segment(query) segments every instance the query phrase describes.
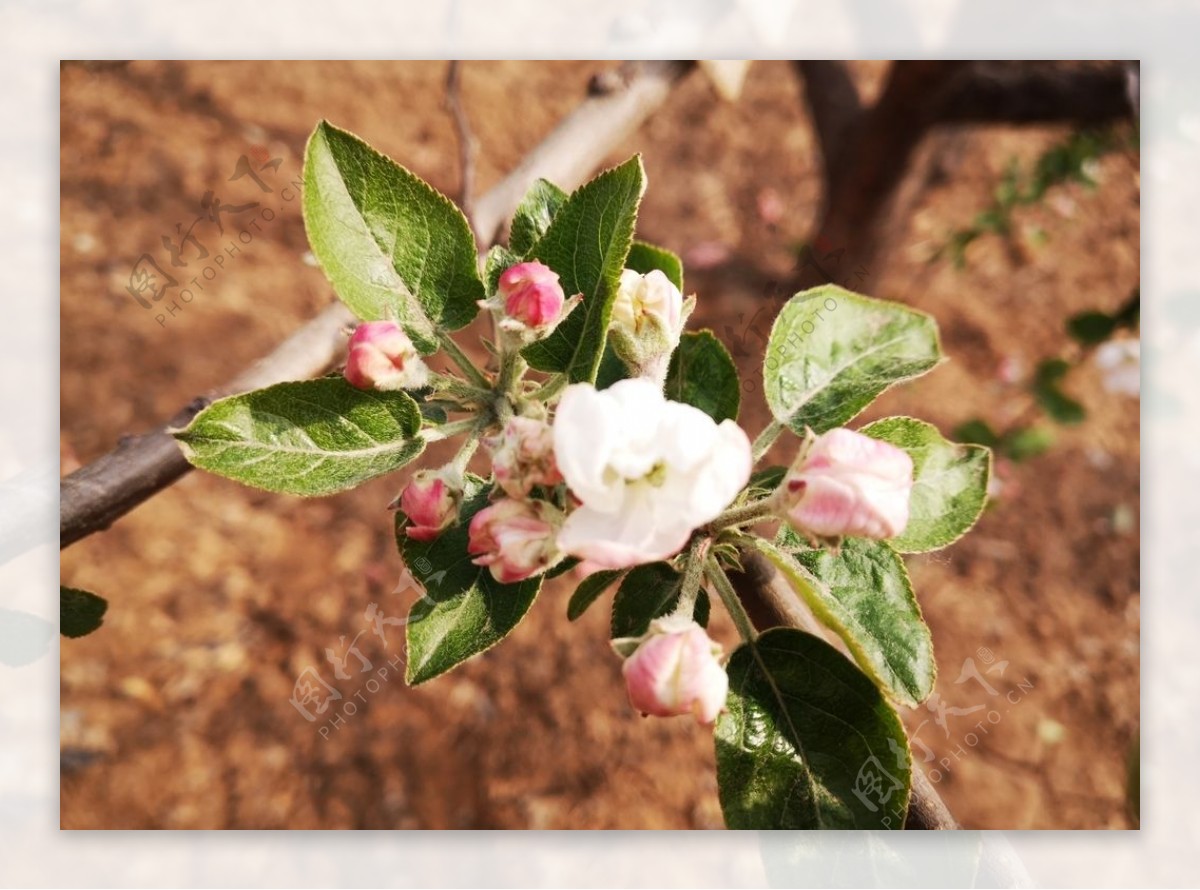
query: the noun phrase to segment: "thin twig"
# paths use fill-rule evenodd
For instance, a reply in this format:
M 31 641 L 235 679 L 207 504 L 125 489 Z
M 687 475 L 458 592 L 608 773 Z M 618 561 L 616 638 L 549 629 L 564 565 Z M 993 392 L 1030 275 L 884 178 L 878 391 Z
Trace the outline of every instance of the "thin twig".
M 478 141 L 474 135 L 462 101 L 461 88 L 461 61 L 453 60 L 449 62 L 445 88 L 444 106 L 450 113 L 454 122 L 459 151 L 460 185 L 458 199 L 460 208 L 474 229 L 473 216 L 473 202 L 475 171 L 475 157 L 478 150 Z

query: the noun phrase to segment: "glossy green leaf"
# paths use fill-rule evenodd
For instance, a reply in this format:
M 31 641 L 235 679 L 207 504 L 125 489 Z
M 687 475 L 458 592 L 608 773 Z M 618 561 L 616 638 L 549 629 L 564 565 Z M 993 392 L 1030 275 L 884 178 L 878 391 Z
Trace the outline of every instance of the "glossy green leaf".
M 619 279 L 630 248 L 638 208 L 646 183 L 640 155 L 603 173 L 574 192 L 556 214 L 544 236 L 533 247 L 529 256 L 546 264 L 558 274 L 566 295 L 583 294 L 583 303 L 570 313 L 550 336 L 527 346 L 523 353 L 531 366 L 539 371 L 567 373 L 571 382 L 594 381 L 601 362 Z
M 647 632 L 652 621 L 673 611 L 678 603 L 684 577 L 665 562 L 656 562 L 635 567 L 625 576 L 614 598 L 611 627 L 612 639 L 639 637 Z M 695 621 L 703 626 L 707 625 L 710 608 L 707 594 L 700 590 L 693 615 Z
M 863 539 L 846 539 L 838 551 L 806 548 L 786 526 L 779 536 L 779 546 L 758 539 L 755 544 L 783 574 L 820 621 L 841 637 L 862 669 L 895 701 L 913 708 L 930 695 L 937 674 L 931 633 L 925 624 L 901 557 L 885 543 Z
M 1078 424 L 1086 418 L 1086 411 L 1081 403 L 1064 393 L 1061 389 L 1060 385 L 1072 366 L 1064 359 L 1051 359 L 1042 362 L 1037 368 L 1031 389 L 1040 406 L 1054 420 L 1063 424 Z
M 729 660 L 730 691 L 725 714 L 716 722 L 715 739 L 719 798 L 727 826 L 732 829 L 902 829 L 911 782 L 911 756 L 900 719 L 874 684 L 834 648 L 813 636 L 792 628 L 777 628 L 764 632 L 754 643 L 741 645 Z
M 510 267 L 520 262 L 520 258 L 501 245 L 495 245 L 488 251 L 485 261 L 484 276 L 485 286 L 488 294 L 494 294 L 498 289 L 500 276 Z
M 60 585 L 60 631 L 62 635 L 71 638 L 78 638 L 93 632 L 101 626 L 108 605 L 105 599 L 91 592 Z
M 601 570 L 593 573 L 581 581 L 568 602 L 567 614 L 568 620 L 575 621 L 614 583 L 625 574 L 625 570 Z
M 862 433 L 902 448 L 911 456 L 914 469 L 914 484 L 910 500 L 910 517 L 904 533 L 888 542 L 898 551 L 904 553 L 926 552 L 944 547 L 958 539 L 975 524 L 985 507 L 991 467 L 991 451 L 984 446 L 952 443 L 946 440 L 933 425 L 909 417 L 893 417 L 874 422 L 862 428 Z
M 625 262 L 625 266 L 644 275 L 655 270 L 662 271 L 671 282 L 682 292 L 684 288 L 683 265 L 679 256 L 668 250 L 642 241 L 634 241 Z
M 437 332 L 460 329 L 474 317 L 485 291 L 478 271 L 476 247 L 468 222 L 456 206 L 428 184 L 349 133 L 322 121 L 309 139 L 305 155 L 303 208 L 307 233 L 313 252 L 341 300 L 363 320 L 393 320 L 402 324 L 420 350 L 427 354 L 437 350 Z
M 515 211 L 510 230 L 509 249 L 518 256 L 524 256 L 548 230 L 554 217 L 569 197 L 562 189 L 545 179 L 537 179 L 527 192 Z
M 467 551 L 469 520 L 489 503 L 492 487 L 477 477 L 468 476 L 458 521 L 431 542 L 414 541 L 404 533 L 406 519 L 397 514 L 397 545 L 409 571 L 426 592 L 412 607 L 406 627 L 407 649 L 406 683 L 417 685 L 445 673 L 470 658 L 489 649 L 509 634 L 529 611 L 543 580 L 539 577 L 514 584 L 497 583 L 488 569 L 475 565 Z
M 330 377 L 307 381 L 289 382 L 218 400 L 198 414 L 185 429 L 173 432 L 187 458 L 193 465 L 244 484 L 276 492 L 308 496 L 324 495 L 351 488 L 369 479 L 396 470 L 420 455 L 425 443 L 419 436 L 421 417 L 417 404 L 403 392 L 383 393 L 356 389 L 342 378 Z
M 806 426 L 819 433 L 842 425 L 859 413 L 889 386 L 927 372 L 941 361 L 936 325 L 930 316 L 891 302 L 864 297 L 833 285 L 825 285 L 797 294 L 784 307 L 774 323 L 766 352 L 764 382 L 766 399 L 776 419 L 803 435 Z
M 665 385 L 665 394 L 668 399 L 691 405 L 703 411 L 719 423 L 726 419 L 736 419 L 740 404 L 740 383 L 736 367 L 728 351 L 710 330 L 684 333 L 676 350 L 672 355 Z

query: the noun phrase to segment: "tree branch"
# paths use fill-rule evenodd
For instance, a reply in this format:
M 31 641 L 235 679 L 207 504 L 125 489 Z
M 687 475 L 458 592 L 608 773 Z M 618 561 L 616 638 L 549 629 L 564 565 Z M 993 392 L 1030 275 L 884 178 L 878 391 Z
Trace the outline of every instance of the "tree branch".
M 1060 122 L 1081 125 L 1094 125 L 1128 117 L 1133 113 L 1128 90 L 1128 73 L 1124 64 L 1068 69 L 1052 63 L 981 62 L 975 63 L 949 86 L 936 116 L 936 123 L 980 123 L 987 122 L 1021 124 Z
M 764 630 L 770 627 L 786 626 L 802 630 L 824 639 L 825 631 L 801 604 L 797 596 L 769 562 L 756 552 L 744 551 L 740 554 L 744 570 L 728 575 L 754 624 Z M 960 827 L 919 765 L 914 762 L 912 769 L 912 786 L 905 828 L 911 830 L 954 830 Z
M 65 547 L 107 526 L 147 499 L 175 482 L 191 469 L 167 429 L 185 424 L 214 398 L 290 380 L 303 379 L 322 373 L 337 361 L 344 347 L 342 328 L 354 319 L 340 303 L 331 305 L 250 370 L 184 407 L 168 424 L 146 434 L 124 438 L 115 450 L 60 480 L 60 547 Z M 667 98 L 673 86 L 693 67 L 691 62 L 646 61 L 624 63 L 618 70 L 621 83 L 602 95 L 590 95 L 547 136 L 512 172 L 477 202 L 474 221 L 480 243 L 492 244 L 501 233 L 502 226 L 534 179 L 542 176 L 569 188 L 575 187 Z
M 472 131 L 469 119 L 462 103 L 461 88 L 461 61 L 449 61 L 445 90 L 445 106 L 450 113 L 454 122 L 459 151 L 460 184 L 458 202 L 463 213 L 470 222 L 473 216 L 473 207 L 475 157 L 478 147 L 478 142 Z
M 815 129 L 823 160 L 826 188 L 833 177 L 833 168 L 838 166 L 847 133 L 857 123 L 863 112 L 860 96 L 845 62 L 824 60 L 801 60 L 793 63 L 803 81 L 805 99 Z

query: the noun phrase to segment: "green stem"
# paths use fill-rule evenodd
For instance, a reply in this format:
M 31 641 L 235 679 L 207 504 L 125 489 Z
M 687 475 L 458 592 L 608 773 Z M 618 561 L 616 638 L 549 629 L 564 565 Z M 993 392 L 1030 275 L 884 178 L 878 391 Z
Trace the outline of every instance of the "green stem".
M 445 440 L 464 432 L 475 431 L 479 429 L 479 420 L 473 417 L 450 422 L 439 426 L 430 427 L 422 430 L 419 436 L 429 442 L 433 442 Z
M 477 402 L 486 403 L 491 397 L 491 388 L 482 388 L 453 376 L 430 372 L 430 383 L 436 392 L 443 392 L 460 399 L 465 399 Z
M 711 539 L 707 537 L 698 537 L 693 542 L 687 556 L 684 576 L 679 601 L 674 613 L 690 618 L 694 616 L 696 602 L 698 595 L 708 551 L 711 544 Z
M 716 590 L 744 641 L 751 643 L 756 639 L 757 634 L 741 602 L 728 577 L 715 558 L 710 558 L 706 565 L 706 574 L 712 587 Z
M 461 349 L 449 334 L 440 331 L 438 338 L 443 347 L 451 359 L 467 377 L 471 382 L 481 389 L 490 390 L 491 386 L 490 382 L 482 372 Z
M 785 428 L 778 420 L 773 420 L 763 430 L 755 440 L 752 447 L 752 454 L 755 464 L 765 454 L 780 435 Z
M 567 374 L 556 374 L 543 384 L 539 389 L 534 392 L 532 397 L 536 400 L 546 402 L 550 401 L 562 391 L 566 386 L 568 382 Z
M 464 442 L 462 446 L 451 462 L 451 466 L 456 473 L 461 476 L 465 474 L 467 466 L 471 458 L 479 446 L 480 440 L 480 436 L 469 436 Z
M 733 526 L 765 519 L 773 514 L 775 509 L 775 500 L 772 495 L 759 500 L 728 509 L 707 526 L 714 531 Z

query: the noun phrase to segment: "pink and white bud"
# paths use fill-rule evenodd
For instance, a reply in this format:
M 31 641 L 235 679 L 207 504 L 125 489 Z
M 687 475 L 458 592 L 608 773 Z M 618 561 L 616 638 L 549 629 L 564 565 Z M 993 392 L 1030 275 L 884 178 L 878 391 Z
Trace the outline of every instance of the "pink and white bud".
M 702 725 L 712 724 L 724 708 L 728 689 L 728 677 L 719 660 L 722 650 L 696 622 L 677 616 L 670 616 L 652 623 L 650 631 L 624 663 L 623 670 L 630 702 L 641 714 L 663 717 L 691 714 Z
M 441 532 L 456 520 L 462 491 L 450 475 L 444 471 L 423 470 L 415 472 L 399 497 L 399 507 L 409 520 L 405 533 L 410 538 L 420 541 L 429 541 L 439 536 Z
M 913 484 L 913 464 L 907 452 L 890 444 L 840 427 L 815 438 L 803 452 L 786 477 L 780 492 L 787 520 L 802 534 L 826 538 L 849 536 L 883 539 L 894 537 L 902 533 L 908 522 L 910 497 Z
M 543 264 L 535 261 L 516 264 L 508 269 L 499 277 L 498 292 L 507 319 L 517 323 L 521 328 L 539 331 L 551 328 L 561 319 L 566 299 L 557 274 Z
M 544 501 L 532 501 L 504 498 L 475 514 L 469 525 L 468 553 L 475 556 L 474 564 L 488 567 L 493 577 L 501 583 L 515 583 L 541 573 L 559 561 L 563 557 L 555 541 L 563 517 L 554 506 Z
M 344 372 L 345 379 L 357 388 L 390 391 L 420 388 L 428 383 L 428 370 L 410 339 L 397 324 L 387 321 L 373 321 L 359 325 L 351 336 L 347 361 Z
M 555 462 L 553 429 L 546 421 L 527 416 L 515 416 L 507 422 L 500 435 L 484 440 L 492 455 L 494 476 L 501 488 L 512 498 L 525 498 L 535 485 L 554 486 L 563 480 Z

